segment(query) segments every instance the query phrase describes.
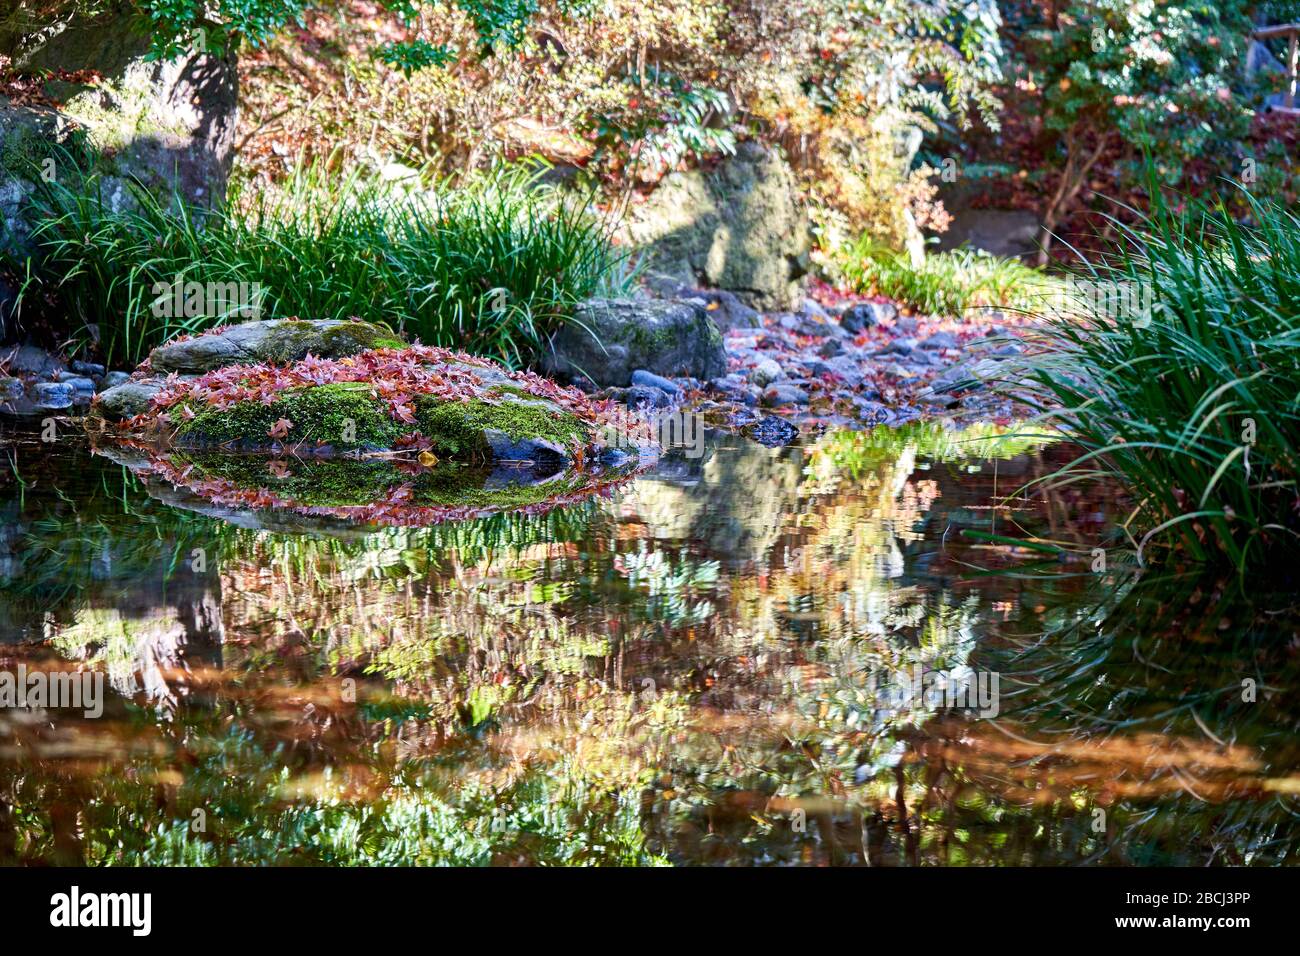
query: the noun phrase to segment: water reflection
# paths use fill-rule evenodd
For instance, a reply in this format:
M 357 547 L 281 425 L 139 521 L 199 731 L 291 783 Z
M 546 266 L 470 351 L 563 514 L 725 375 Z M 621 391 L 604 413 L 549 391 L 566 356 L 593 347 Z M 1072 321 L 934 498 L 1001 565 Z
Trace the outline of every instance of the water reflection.
M 425 528 L 326 527 L 187 508 L 174 489 L 68 442 L 52 447 L 10 435 L 0 486 L 0 668 L 79 665 L 105 669 L 114 692 L 101 719 L 0 709 L 0 861 L 15 862 L 1048 864 L 1053 863 L 1274 863 L 1294 860 L 1296 615 L 1286 602 L 1176 576 L 1139 579 L 1123 566 L 1093 574 L 1089 555 L 1124 509 L 1105 489 L 1063 489 L 1047 500 L 1008 505 L 1002 497 L 1069 457 L 1069 449 L 1026 437 L 993 444 L 991 433 L 924 426 L 903 432 L 841 433 L 782 450 L 715 435 L 703 459 L 668 459 L 608 499 L 594 498 L 539 514 L 504 513 Z M 879 687 L 937 672 L 1000 674 L 1001 703 L 996 719 L 882 697 Z M 1054 541 L 1052 557 L 1010 541 Z

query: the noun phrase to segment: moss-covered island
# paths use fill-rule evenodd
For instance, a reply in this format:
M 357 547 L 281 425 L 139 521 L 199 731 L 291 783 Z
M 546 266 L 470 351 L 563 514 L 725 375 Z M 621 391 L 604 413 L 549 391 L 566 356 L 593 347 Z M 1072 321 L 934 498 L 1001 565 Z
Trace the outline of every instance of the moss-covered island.
M 628 475 L 602 443 L 610 427 L 604 406 L 531 372 L 512 372 L 491 361 L 445 349 L 400 343 L 388 331 L 362 323 L 315 323 L 296 321 L 246 323 L 171 342 L 154 350 L 129 383 L 103 393 L 93 409 L 92 428 L 108 441 L 135 447 L 141 470 L 214 504 L 252 510 L 268 509 L 367 522 L 425 524 L 498 510 L 547 508 L 593 494 Z
M 259 400 L 242 400 L 225 407 L 185 401 L 176 413 L 168 413 L 175 443 L 188 446 L 234 445 L 245 450 L 278 446 L 307 446 L 313 453 L 381 451 L 417 447 L 441 457 L 481 462 L 499 457 L 488 437 L 499 432 L 523 452 L 531 441 L 533 453 L 549 458 L 569 458 L 584 451 L 591 439 L 590 425 L 577 414 L 552 401 L 524 396 L 498 387 L 485 388 L 479 396 L 463 400 L 421 395 L 410 396 L 402 418 L 394 414 L 392 401 L 377 396 L 375 387 L 366 382 L 341 382 L 287 389 L 269 404 Z
M 444 349 L 402 344 L 390 331 L 368 324 L 294 321 L 249 322 L 170 342 L 154 350 L 130 383 L 103 394 L 94 409 L 114 433 L 157 444 L 232 451 L 285 451 L 316 456 L 427 453 L 439 458 L 474 464 L 495 461 L 582 462 L 595 458 L 604 409 L 582 394 L 529 372 L 512 372 L 491 361 Z

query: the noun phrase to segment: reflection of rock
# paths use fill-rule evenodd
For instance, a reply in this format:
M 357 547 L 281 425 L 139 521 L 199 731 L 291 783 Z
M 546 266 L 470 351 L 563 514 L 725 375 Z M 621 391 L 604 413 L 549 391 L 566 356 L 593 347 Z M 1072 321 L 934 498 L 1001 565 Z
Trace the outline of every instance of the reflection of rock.
M 128 697 L 142 691 L 151 703 L 170 708 L 187 692 L 178 674 L 201 669 L 221 667 L 224 633 L 221 611 L 221 587 L 214 553 L 211 566 L 203 572 L 192 571 L 188 558 L 169 580 L 161 563 L 156 572 L 124 586 L 120 580 L 105 593 L 88 593 L 86 606 L 77 612 L 75 623 L 56 632 L 52 643 L 66 656 L 101 661 L 115 690 Z
M 516 462 L 498 463 L 483 481 L 483 490 L 488 491 L 504 491 L 513 487 L 535 487 L 549 484 L 563 478 L 565 469 L 543 464 L 523 464 Z
M 174 486 L 164 481 L 154 480 L 146 482 L 145 487 L 150 496 L 166 505 L 215 519 L 235 527 L 252 531 L 265 531 L 279 533 L 308 533 L 325 535 L 345 541 L 361 541 L 373 532 L 372 528 L 336 518 L 307 516 L 292 512 L 284 512 L 268 509 L 257 511 L 229 505 L 215 504 L 188 489 Z
M 64 657 L 97 663 L 106 669 L 112 688 L 129 697 L 142 690 L 153 703 L 174 705 L 184 690 L 177 684 L 174 673 L 222 666 L 223 632 L 217 546 L 194 550 L 194 541 L 170 535 L 139 540 L 117 533 L 111 522 L 103 524 L 86 523 L 80 534 L 93 535 L 82 545 L 69 545 L 63 563 L 80 562 L 66 580 L 49 580 L 43 587 L 34 584 L 57 568 L 45 552 L 51 546 L 61 553 L 66 538 L 50 539 L 45 531 L 35 544 L 28 539 L 40 526 L 8 522 L 0 539 L 0 577 L 33 584 L 32 600 L 46 596 L 47 607 L 20 615 L 26 620 L 13 620 L 13 612 L 22 610 L 6 591 L 0 609 L 0 633 L 18 624 L 18 640 L 49 640 Z M 62 594 L 61 587 L 71 585 L 72 595 Z
M 656 538 L 699 539 L 711 554 L 721 558 L 731 567 L 760 561 L 781 533 L 787 517 L 796 512 L 803 465 L 802 452 L 795 448 L 769 449 L 740 437 L 727 437 L 713 451 L 700 470 L 699 479 L 688 484 L 645 478 L 637 480 L 623 502 L 648 525 Z
M 368 535 L 376 525 L 420 527 L 462 521 L 525 509 L 536 511 L 557 504 L 574 504 L 625 479 L 636 466 L 571 468 L 556 460 L 538 463 L 498 462 L 492 467 L 442 463 L 429 468 L 387 458 L 268 458 L 263 456 L 194 452 L 151 453 L 137 447 L 108 443 L 94 451 L 123 465 L 142 479 L 150 496 L 173 507 L 195 512 L 247 530 L 318 534 L 352 541 Z

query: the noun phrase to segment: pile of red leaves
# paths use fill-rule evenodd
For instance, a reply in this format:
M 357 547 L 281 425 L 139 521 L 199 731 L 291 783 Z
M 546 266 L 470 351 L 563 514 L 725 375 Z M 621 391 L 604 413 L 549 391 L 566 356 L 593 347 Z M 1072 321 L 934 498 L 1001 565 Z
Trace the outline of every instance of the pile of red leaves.
M 59 69 L 38 73 L 17 73 L 10 68 L 8 58 L 0 56 L 0 96 L 7 98 L 12 106 L 59 108 L 63 104 L 45 93 L 46 85 L 51 79 L 77 85 L 94 86 L 102 80 L 103 76 L 99 71 L 90 69 L 73 70 Z

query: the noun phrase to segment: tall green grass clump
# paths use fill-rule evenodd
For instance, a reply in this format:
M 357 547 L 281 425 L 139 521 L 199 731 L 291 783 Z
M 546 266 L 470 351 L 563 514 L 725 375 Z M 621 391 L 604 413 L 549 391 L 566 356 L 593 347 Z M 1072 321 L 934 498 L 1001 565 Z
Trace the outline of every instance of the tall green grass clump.
M 1049 481 L 1059 484 L 1095 476 L 1117 477 L 1130 490 L 1135 506 L 1126 527 L 1142 561 L 1157 557 L 1230 564 L 1242 571 L 1261 566 L 1281 552 L 1299 550 L 1296 482 L 1300 426 L 1300 219 L 1280 205 L 1250 199 L 1253 225 L 1238 224 L 1219 207 L 1193 206 L 1176 215 L 1160 199 L 1137 228 L 1122 227 L 1120 244 L 1084 280 L 1075 282 L 1079 300 L 1050 317 L 1041 336 L 1042 353 L 1029 359 L 1029 379 L 1044 413 L 1083 446 L 1085 452 Z M 1087 310 L 1088 301 L 1127 302 L 1140 307 Z
M 152 347 L 176 335 L 248 318 L 248 313 L 159 315 L 157 283 L 243 283 L 260 286 L 259 318 L 362 319 L 387 325 L 431 345 L 453 346 L 520 365 L 535 355 L 580 300 L 599 292 L 616 292 L 627 280 L 623 254 L 610 243 L 613 224 L 591 212 L 581 200 L 541 184 L 538 169 L 507 165 L 454 183 L 413 178 L 392 184 L 361 170 L 338 176 L 326 163 L 300 166 L 288 181 L 258 195 L 236 189 L 220 208 L 204 212 L 130 184 L 128 201 L 122 202 L 121 182 L 90 173 L 39 185 L 31 261 L 7 265 L 25 276 L 19 301 L 22 311 L 51 310 L 66 313 L 83 339 L 94 336 L 109 362 L 139 362 Z
M 835 266 L 848 286 L 859 293 L 882 295 L 905 304 L 923 313 L 960 316 L 970 310 L 986 307 L 1028 312 L 1040 307 L 1050 287 L 1049 277 L 1015 259 L 998 257 L 982 251 L 965 248 L 927 255 L 919 266 L 914 264 L 908 254 L 891 249 L 866 236 L 840 251 L 835 257 Z

